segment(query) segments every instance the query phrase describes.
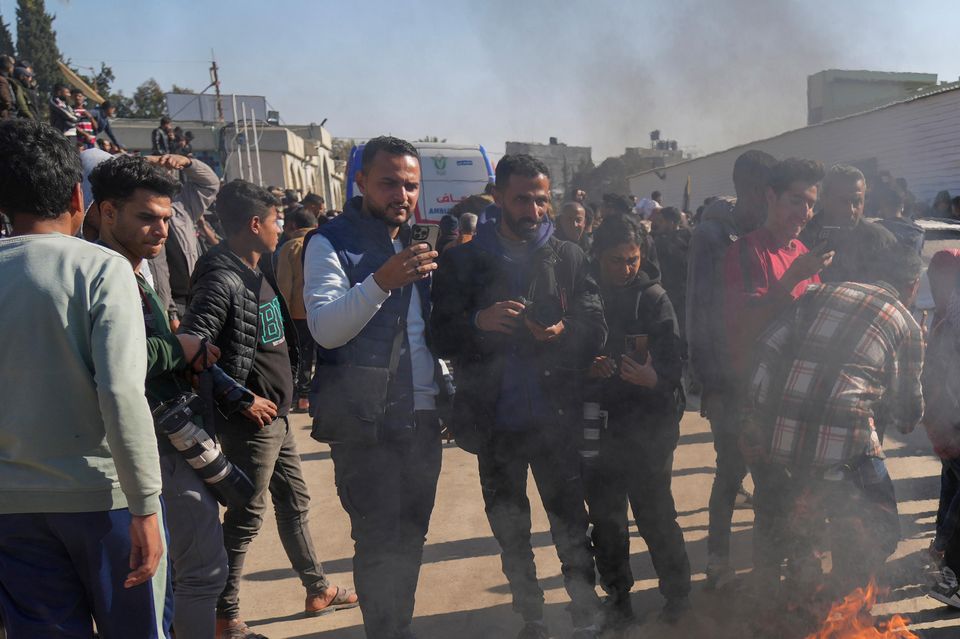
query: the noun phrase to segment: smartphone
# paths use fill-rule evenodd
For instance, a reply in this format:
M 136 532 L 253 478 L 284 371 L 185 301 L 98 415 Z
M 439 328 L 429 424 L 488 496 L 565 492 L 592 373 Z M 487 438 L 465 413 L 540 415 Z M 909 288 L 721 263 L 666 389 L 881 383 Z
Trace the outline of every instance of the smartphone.
M 820 246 L 824 246 L 826 251 L 832 250 L 837 236 L 844 230 L 844 227 L 836 226 L 823 226 L 818 234 L 817 245 Z
M 440 230 L 438 225 L 432 224 L 414 224 L 412 228 L 412 244 L 418 244 L 425 243 L 429 245 L 431 250 L 436 250 Z
M 641 365 L 645 364 L 648 356 L 648 334 L 625 335 L 625 343 L 624 354 L 628 356 L 636 362 Z

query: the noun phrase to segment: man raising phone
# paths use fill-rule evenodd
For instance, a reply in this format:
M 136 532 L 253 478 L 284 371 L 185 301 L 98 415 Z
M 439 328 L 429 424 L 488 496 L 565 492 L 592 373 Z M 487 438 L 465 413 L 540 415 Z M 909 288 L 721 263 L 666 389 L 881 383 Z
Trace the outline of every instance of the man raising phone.
M 392 137 L 377 137 L 366 143 L 356 181 L 362 195 L 349 201 L 343 214 L 306 237 L 304 252 L 304 298 L 310 331 L 322 349 L 320 366 L 391 369 L 382 419 L 375 442 L 340 441 L 331 445 L 337 487 L 343 507 L 349 515 L 355 547 L 354 572 L 367 639 L 409 639 L 423 546 L 434 502 L 441 461 L 440 425 L 436 409 L 438 362 L 429 347 L 426 326 L 430 305 L 430 278 L 438 254 L 425 243 L 411 243 L 412 230 L 408 223 L 419 197 L 420 157 L 411 143 Z M 346 387 L 343 402 L 371 405 L 370 388 Z M 325 407 L 312 407 L 323 415 Z

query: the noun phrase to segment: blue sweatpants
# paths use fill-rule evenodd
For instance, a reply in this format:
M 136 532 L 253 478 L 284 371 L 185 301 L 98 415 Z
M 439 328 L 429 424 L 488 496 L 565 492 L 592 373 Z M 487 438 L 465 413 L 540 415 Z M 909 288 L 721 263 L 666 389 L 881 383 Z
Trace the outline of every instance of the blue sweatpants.
M 100 639 L 159 639 L 166 636 L 162 629 L 166 586 L 166 557 L 162 559 L 157 573 L 152 580 L 130 589 L 122 587 L 129 570 L 131 544 L 129 530 L 131 515 L 126 508 L 110 511 L 78 513 L 20 514 L 0 514 L 0 612 L 9 639 L 91 639 L 95 620 Z

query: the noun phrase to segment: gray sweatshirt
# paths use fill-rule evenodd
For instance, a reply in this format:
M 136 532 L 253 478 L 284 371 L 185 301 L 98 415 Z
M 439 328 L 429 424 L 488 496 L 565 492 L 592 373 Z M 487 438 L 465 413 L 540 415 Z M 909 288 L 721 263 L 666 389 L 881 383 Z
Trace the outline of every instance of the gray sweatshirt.
M 104 511 L 127 507 L 135 516 L 159 512 L 161 482 L 156 438 L 144 390 L 147 363 L 145 330 L 136 280 L 128 261 L 110 249 L 60 234 L 25 235 L 0 241 L 0 385 L 0 514 Z

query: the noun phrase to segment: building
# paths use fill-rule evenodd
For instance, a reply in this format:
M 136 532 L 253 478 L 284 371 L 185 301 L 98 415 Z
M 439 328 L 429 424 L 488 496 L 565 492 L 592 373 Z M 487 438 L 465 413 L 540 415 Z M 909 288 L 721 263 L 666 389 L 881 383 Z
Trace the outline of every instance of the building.
M 630 192 L 644 194 L 658 189 L 662 192 L 665 204 L 679 206 L 683 201 L 685 186 L 690 182 L 690 207 L 695 208 L 708 196 L 733 195 L 732 172 L 735 159 L 747 149 L 763 150 L 778 158 L 799 157 L 819 160 L 828 166 L 837 163 L 851 164 L 861 169 L 869 179 L 884 170 L 896 178 L 905 178 L 911 191 L 919 201 L 930 202 L 939 190 L 947 190 L 955 194 L 960 193 L 960 86 L 955 84 L 937 88 L 883 107 L 805 127 L 708 155 L 628 176 Z
M 227 181 L 240 177 L 265 186 L 272 185 L 296 191 L 302 195 L 311 192 L 324 196 L 328 209 L 343 209 L 343 174 L 337 170 L 332 153 L 332 137 L 326 129 L 317 125 L 283 127 L 257 122 L 258 153 L 252 139 L 252 128 L 247 128 L 251 136 L 249 150 L 242 134 L 235 136 L 232 122 L 225 125 L 208 122 L 176 120 L 175 125 L 194 134 L 192 145 L 195 157 L 210 165 Z M 152 147 L 151 133 L 159 125 L 157 120 L 115 119 L 111 126 L 127 150 L 150 154 Z
M 829 69 L 807 77 L 808 124 L 814 124 L 864 111 L 915 96 L 918 91 L 935 87 L 937 83 L 937 74 L 884 72 L 872 71 Z
M 592 166 L 591 147 L 582 147 L 570 146 L 558 142 L 557 138 L 551 137 L 548 144 L 517 142 L 506 142 L 505 147 L 506 154 L 528 154 L 542 161 L 547 167 L 550 173 L 552 190 L 555 198 L 561 198 L 568 193 L 571 179 L 577 171 Z

